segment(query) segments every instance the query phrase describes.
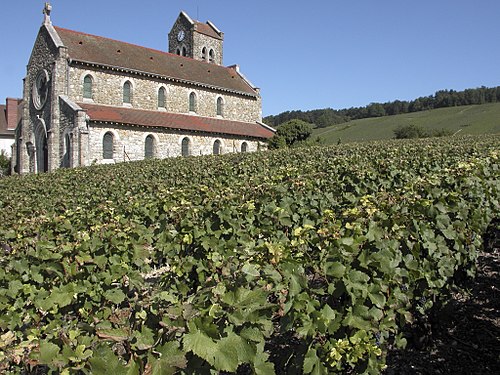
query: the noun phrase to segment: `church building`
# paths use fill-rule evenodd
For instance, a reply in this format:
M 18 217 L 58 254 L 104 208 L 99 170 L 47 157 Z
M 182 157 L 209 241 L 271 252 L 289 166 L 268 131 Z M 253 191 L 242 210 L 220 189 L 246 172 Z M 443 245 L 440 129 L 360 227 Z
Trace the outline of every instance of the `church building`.
M 51 6 L 47 3 L 44 10 L 44 20 L 37 37 L 27 66 L 22 103 L 22 117 L 17 128 L 12 164 L 18 173 L 34 173 L 54 170 L 63 167 L 74 167 L 154 158 L 256 151 L 266 146 L 265 141 L 274 134 L 274 129 L 262 123 L 262 108 L 260 92 L 240 71 L 238 65 L 223 67 L 223 46 L 224 34 L 211 22 L 202 23 L 191 19 L 185 12 L 181 12 L 168 35 L 169 53 L 54 26 L 51 21 Z

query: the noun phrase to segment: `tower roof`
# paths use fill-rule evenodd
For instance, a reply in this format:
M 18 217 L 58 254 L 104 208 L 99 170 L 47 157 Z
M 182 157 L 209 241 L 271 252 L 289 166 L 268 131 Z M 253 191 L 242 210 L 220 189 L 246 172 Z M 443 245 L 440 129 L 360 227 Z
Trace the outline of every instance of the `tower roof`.
M 200 33 L 218 39 L 222 40 L 223 38 L 223 33 L 221 32 L 209 21 L 207 23 L 203 23 L 198 21 L 195 21 L 195 30 Z

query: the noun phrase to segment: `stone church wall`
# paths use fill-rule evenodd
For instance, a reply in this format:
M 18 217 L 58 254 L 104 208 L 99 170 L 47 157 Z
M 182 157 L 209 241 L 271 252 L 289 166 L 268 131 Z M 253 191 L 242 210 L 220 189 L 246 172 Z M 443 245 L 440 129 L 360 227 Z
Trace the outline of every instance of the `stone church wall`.
M 179 17 L 176 21 L 168 35 L 168 41 L 169 53 L 176 54 L 177 48 L 181 49 L 183 45 L 186 48 L 187 56 L 192 56 L 191 46 L 193 46 L 192 33 L 188 32 L 191 28 L 192 25 L 183 17 Z M 185 32 L 185 38 L 180 43 L 177 39 L 178 34 L 181 30 Z
M 218 39 L 212 38 L 198 32 L 194 32 L 193 35 L 193 58 L 197 60 L 203 60 L 202 55 L 202 51 L 203 47 L 206 47 L 206 61 L 209 62 L 209 52 L 211 49 L 214 51 L 215 57 L 214 63 L 218 65 L 222 65 L 223 59 L 223 50 L 222 45 L 223 41 Z
M 247 152 L 251 152 L 258 151 L 263 144 L 255 140 L 246 140 L 228 136 L 220 137 L 215 137 L 210 134 L 202 134 L 198 133 L 188 134 L 170 130 L 147 129 L 127 126 L 118 126 L 114 127 L 97 124 L 92 124 L 89 130 L 89 154 L 92 157 L 88 161 L 89 164 L 98 163 L 96 164 L 141 160 L 145 159 L 145 140 L 148 135 L 154 136 L 154 157 L 160 159 L 181 156 L 182 144 L 183 138 L 188 137 L 190 141 L 190 155 L 194 156 L 199 155 L 208 155 L 213 154 L 213 146 L 215 141 L 220 140 L 222 147 L 222 154 L 237 152 L 241 152 L 242 143 L 246 142 L 248 146 Z M 113 135 L 113 160 L 107 160 L 103 159 L 103 141 L 104 135 L 110 131 Z
M 22 134 L 23 144 L 20 149 L 25 153 L 21 159 L 29 162 L 23 164 L 22 172 L 36 172 L 36 167 L 32 155 L 27 155 L 25 145 L 29 142 L 35 144 L 34 135 L 37 124 L 44 124 L 47 131 L 47 142 L 51 145 L 54 140 L 52 128 L 57 126 L 56 119 L 52 118 L 53 107 L 52 106 L 53 99 L 57 97 L 58 79 L 55 79 L 58 65 L 53 63 L 57 59 L 58 51 L 57 47 L 55 47 L 47 30 L 44 25 L 41 29 L 34 46 L 27 69 L 27 74 L 24 83 L 24 97 L 27 98 L 24 105 Z M 38 109 L 33 105 L 32 89 L 38 74 L 45 70 L 49 78 L 49 83 L 50 89 L 46 101 L 42 108 Z M 52 149 L 48 156 L 49 168 L 54 169 L 58 167 L 50 165 L 50 161 L 55 160 L 58 156 L 57 150 Z
M 153 110 L 158 110 L 158 89 L 163 86 L 166 90 L 166 111 L 177 113 L 189 114 L 189 96 L 191 92 L 195 92 L 197 99 L 197 109 L 196 114 L 207 117 L 217 117 L 217 98 L 222 97 L 224 104 L 224 114 L 223 118 L 236 121 L 251 122 L 261 121 L 262 117 L 260 97 L 250 98 L 234 94 L 184 85 L 176 84 L 166 81 L 148 79 L 137 76 L 120 74 L 109 71 L 84 69 L 77 67 L 71 67 L 69 77 L 69 97 L 76 102 L 92 102 L 98 104 L 114 106 L 127 106 L 138 109 Z M 89 74 L 93 77 L 93 100 L 83 98 L 83 83 L 84 77 Z M 123 84 L 128 80 L 132 85 L 132 105 L 123 104 Z

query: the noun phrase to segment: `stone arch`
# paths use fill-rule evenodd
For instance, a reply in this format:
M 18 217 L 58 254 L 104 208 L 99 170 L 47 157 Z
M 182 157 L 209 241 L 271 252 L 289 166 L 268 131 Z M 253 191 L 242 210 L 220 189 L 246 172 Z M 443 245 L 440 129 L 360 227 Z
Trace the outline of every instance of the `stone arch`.
M 92 72 L 88 70 L 85 70 L 80 76 L 81 85 L 82 91 L 82 97 L 84 101 L 93 101 L 94 95 L 96 91 L 96 78 L 94 72 Z M 89 81 L 90 78 L 90 83 Z
M 189 102 L 189 112 L 194 113 L 196 113 L 198 108 L 198 96 L 196 92 L 194 91 L 190 91 L 189 94 L 188 98 Z
M 220 139 L 216 139 L 213 144 L 213 155 L 219 155 L 223 153 L 223 145 L 221 140 Z
M 166 110 L 167 106 L 167 99 L 168 95 L 167 92 L 167 88 L 165 85 L 161 84 L 158 86 L 157 93 L 157 108 L 160 110 Z
M 104 163 L 108 163 L 114 161 L 118 156 L 120 141 L 119 135 L 118 134 L 115 130 L 111 129 L 104 129 L 101 131 L 100 138 L 101 142 L 100 143 L 102 148 L 101 151 L 101 157 Z M 112 158 L 106 157 L 105 156 L 111 156 L 107 153 L 105 154 L 104 146 L 105 138 L 106 134 L 110 134 L 112 137 L 112 147 L 111 149 L 112 153 Z
M 181 136 L 179 140 L 179 141 L 181 148 L 181 156 L 188 156 L 192 155 L 192 145 L 193 143 L 190 137 L 186 136 Z
M 244 140 L 241 144 L 240 152 L 245 153 L 249 151 L 248 147 L 248 143 L 245 141 Z
M 157 135 L 158 134 L 151 133 L 147 133 L 143 135 L 144 153 L 144 158 L 153 158 L 157 157 L 158 153 L 158 149 L 159 139 Z
M 216 115 L 222 117 L 224 117 L 225 102 L 223 97 L 222 96 L 218 96 L 216 100 Z
M 136 86 L 134 80 L 129 77 L 126 77 L 121 80 L 122 105 L 126 106 L 132 106 L 134 102 L 134 95 Z M 127 99 L 127 94 L 128 94 L 128 98 Z M 128 90 L 128 93 L 126 91 Z M 128 84 L 128 88 L 127 87 Z

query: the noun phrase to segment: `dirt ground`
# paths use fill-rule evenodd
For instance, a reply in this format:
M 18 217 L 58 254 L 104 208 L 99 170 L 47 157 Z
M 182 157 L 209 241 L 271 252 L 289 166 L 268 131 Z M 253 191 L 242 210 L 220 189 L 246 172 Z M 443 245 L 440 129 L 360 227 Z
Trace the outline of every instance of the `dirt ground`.
M 479 255 L 476 279 L 465 282 L 464 288 L 465 292 L 456 292 L 450 304 L 434 316 L 430 321 L 414 330 L 405 350 L 395 350 L 390 352 L 387 359 L 386 375 L 413 374 L 469 374 L 473 375 L 488 374 L 500 374 L 500 281 L 499 277 L 500 267 L 500 226 L 497 221 L 490 229 L 485 237 L 485 251 Z

